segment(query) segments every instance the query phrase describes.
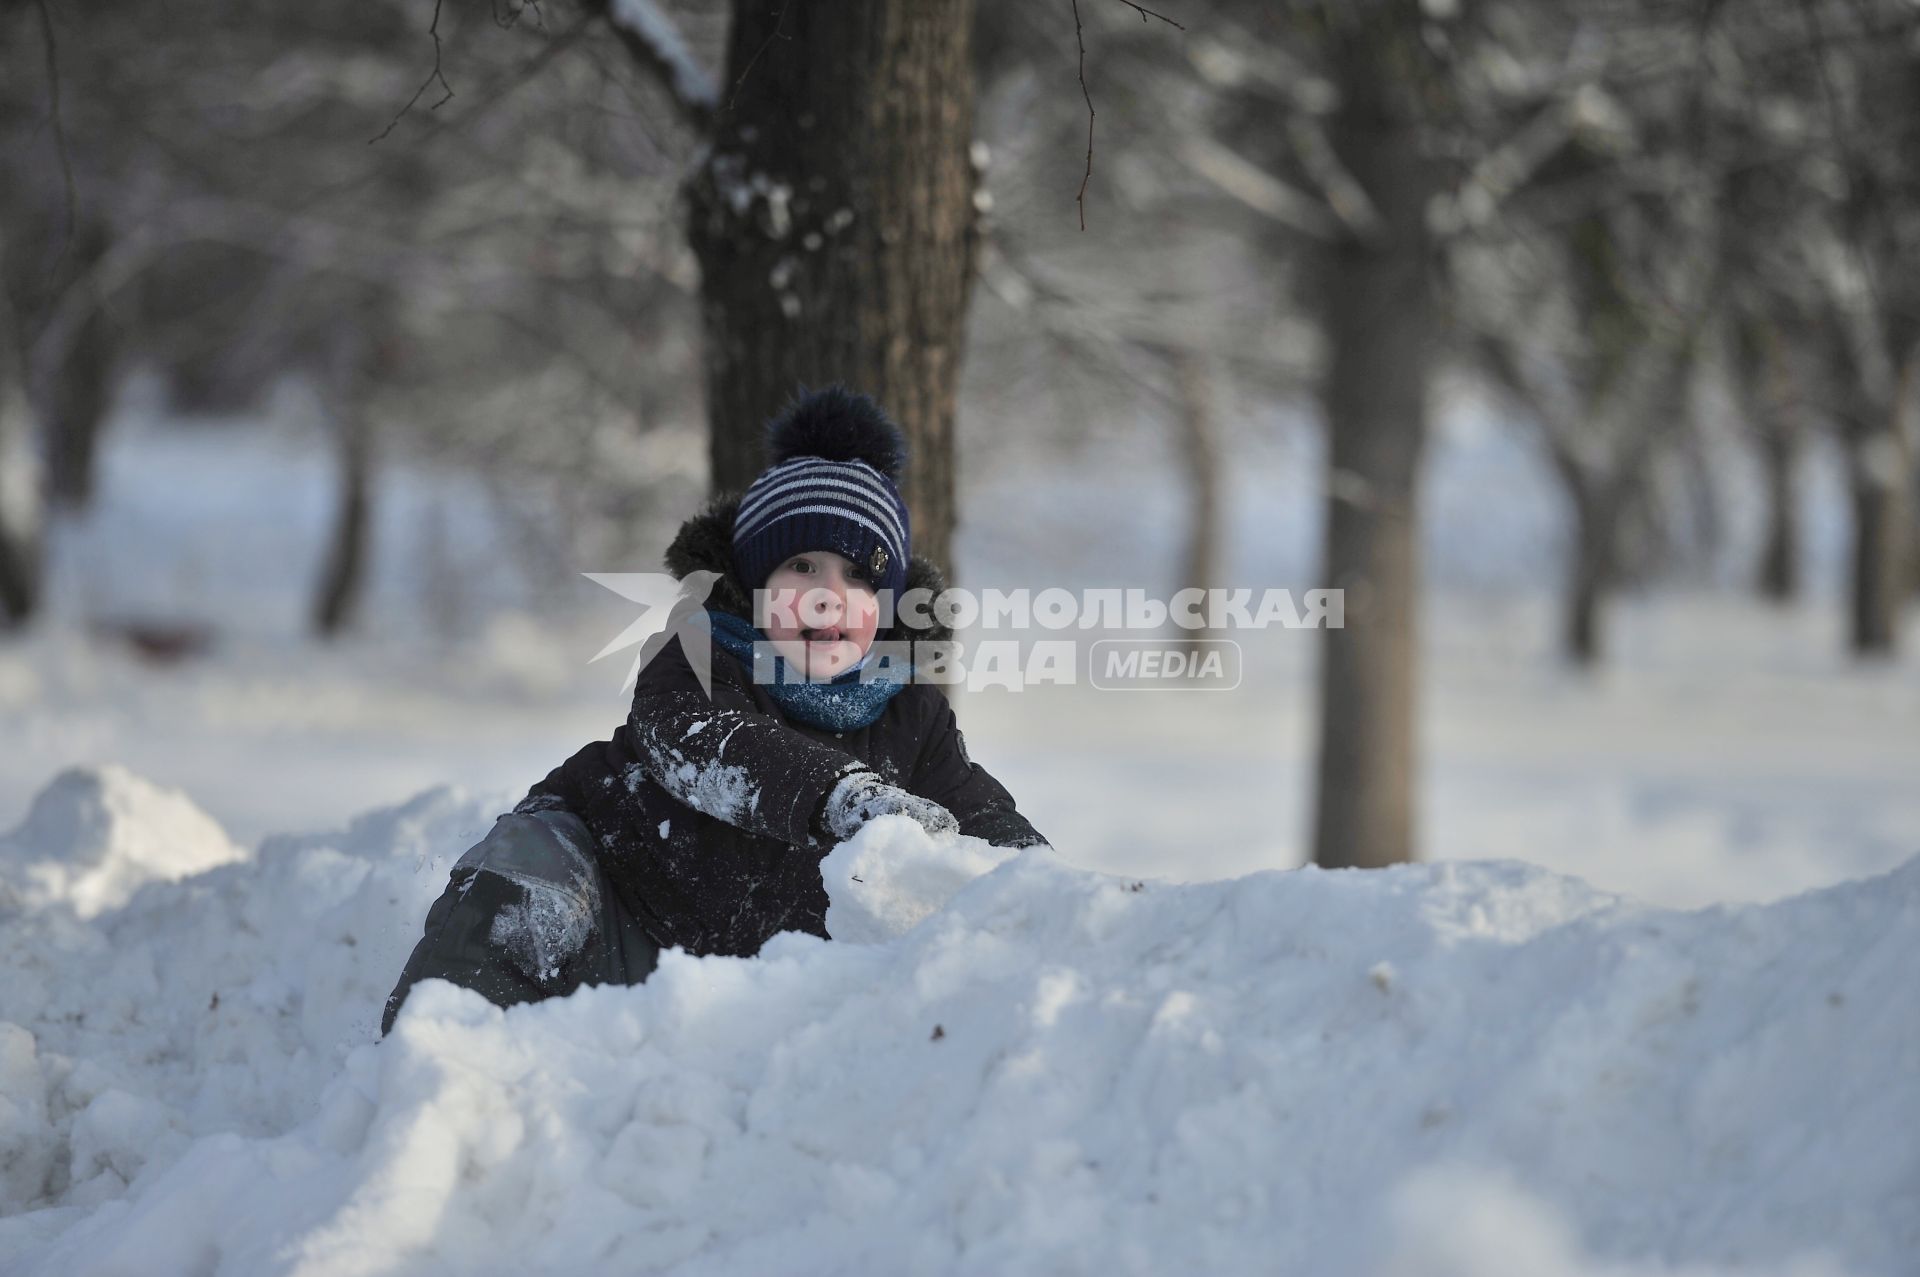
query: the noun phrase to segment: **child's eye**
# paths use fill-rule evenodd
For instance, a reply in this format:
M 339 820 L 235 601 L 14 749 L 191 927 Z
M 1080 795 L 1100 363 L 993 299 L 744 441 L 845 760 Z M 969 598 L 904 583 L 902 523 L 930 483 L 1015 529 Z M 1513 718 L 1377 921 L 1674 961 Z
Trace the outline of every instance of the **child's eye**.
M 790 569 L 804 574 L 812 571 L 812 565 L 810 561 L 803 559 L 796 559 L 789 565 Z

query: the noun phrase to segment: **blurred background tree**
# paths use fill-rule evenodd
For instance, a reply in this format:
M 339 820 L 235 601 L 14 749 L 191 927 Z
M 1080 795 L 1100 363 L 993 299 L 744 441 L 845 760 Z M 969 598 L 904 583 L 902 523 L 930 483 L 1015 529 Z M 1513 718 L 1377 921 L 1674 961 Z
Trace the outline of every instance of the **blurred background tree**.
M 688 406 L 671 399 L 696 351 L 684 323 L 697 277 L 689 254 L 670 229 L 673 184 L 688 144 L 654 132 L 647 79 L 593 48 L 579 13 L 560 28 L 537 6 L 429 11 L 396 1 L 344 12 L 197 4 L 165 14 L 83 3 L 9 6 L 5 97 L 7 260 L 52 509 L 84 509 L 111 390 L 137 361 L 162 369 L 175 411 L 206 414 L 253 404 L 290 372 L 311 382 L 331 424 L 339 471 L 336 529 L 315 576 L 313 624 L 324 635 L 346 628 L 361 593 L 382 450 L 479 468 L 520 520 L 532 552 L 562 559 L 559 544 L 621 544 L 632 506 L 656 485 L 630 440 Z M 459 48 L 461 95 L 445 97 L 448 48 Z
M 390 0 L 346 11 L 194 0 L 161 11 L 77 0 L 1 4 L 0 616 L 18 626 L 46 602 L 42 548 L 92 500 L 115 393 L 138 366 L 160 370 L 176 414 L 209 419 L 251 409 L 290 375 L 311 386 L 333 461 L 332 526 L 309 572 L 311 629 L 340 636 L 364 620 L 384 483 L 413 461 L 476 475 L 550 603 L 578 565 L 654 551 L 652 519 L 757 471 L 759 424 L 800 383 L 844 379 L 876 392 L 910 432 L 916 548 L 952 564 L 964 452 L 1064 475 L 1143 426 L 1178 524 L 1174 587 L 1228 583 L 1236 464 L 1296 420 L 1318 422 L 1319 583 L 1347 590 L 1346 627 L 1328 634 L 1321 676 L 1314 854 L 1322 864 L 1387 864 L 1416 854 L 1423 475 L 1436 404 L 1464 397 L 1517 428 L 1542 459 L 1566 514 L 1559 642 L 1576 669 L 1604 660 L 1611 597 L 1711 574 L 1725 553 L 1730 465 L 1760 472 L 1767 531 L 1744 575 L 1777 600 L 1802 590 L 1797 478 L 1810 451 L 1831 441 L 1846 455 L 1852 517 L 1847 630 L 1859 655 L 1889 654 L 1920 573 L 1916 383 L 1920 19 L 1903 0 L 1615 0 L 1582 6 L 1479 0 L 1232 1 L 1166 13 L 1109 0 L 1060 7 L 876 0 L 827 5 L 591 0 L 466 5 Z

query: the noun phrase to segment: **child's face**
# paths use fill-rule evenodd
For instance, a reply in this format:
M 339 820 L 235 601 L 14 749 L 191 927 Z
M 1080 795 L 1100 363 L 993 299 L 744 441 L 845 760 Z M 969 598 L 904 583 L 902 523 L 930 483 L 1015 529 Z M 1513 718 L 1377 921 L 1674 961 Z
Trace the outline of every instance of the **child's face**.
M 770 574 L 763 588 L 769 593 L 770 609 L 765 633 L 790 666 L 813 679 L 831 678 L 860 660 L 874 641 L 879 617 L 876 592 L 862 570 L 838 553 L 820 549 L 789 557 Z

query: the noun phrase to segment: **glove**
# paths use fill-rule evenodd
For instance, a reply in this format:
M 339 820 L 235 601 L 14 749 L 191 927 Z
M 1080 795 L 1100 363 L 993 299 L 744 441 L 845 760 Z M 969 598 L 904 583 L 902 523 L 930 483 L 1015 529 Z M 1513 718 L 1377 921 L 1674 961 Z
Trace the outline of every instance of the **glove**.
M 852 837 L 869 821 L 883 815 L 902 814 L 911 817 L 930 833 L 958 833 L 959 821 L 942 805 L 885 782 L 873 770 L 861 769 L 846 774 L 826 796 L 815 819 L 816 828 L 824 834 L 843 841 Z

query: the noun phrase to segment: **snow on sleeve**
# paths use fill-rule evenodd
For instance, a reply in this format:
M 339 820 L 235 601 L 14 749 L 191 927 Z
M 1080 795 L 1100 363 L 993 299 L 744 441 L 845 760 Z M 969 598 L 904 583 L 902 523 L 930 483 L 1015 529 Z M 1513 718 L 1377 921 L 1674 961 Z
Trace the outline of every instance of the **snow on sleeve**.
M 510 863 L 488 861 L 486 868 L 510 879 L 521 889 L 521 902 L 500 908 L 491 925 L 489 941 L 510 956 L 523 973 L 541 984 L 557 979 L 566 963 L 579 953 L 591 937 L 594 921 L 601 907 L 600 894 L 587 849 L 574 844 L 572 839 L 556 831 L 561 850 L 572 859 L 566 881 L 522 872 Z
M 746 766 L 707 759 L 696 762 L 675 750 L 649 749 L 647 762 L 629 764 L 624 771 L 624 782 L 630 792 L 638 792 L 649 780 L 658 784 L 673 797 L 689 807 L 731 824 L 737 824 L 757 809 L 762 789 Z
M 174 881 L 245 857 L 247 853 L 231 841 L 217 823 L 180 791 L 157 786 L 115 764 L 75 768 L 60 773 L 37 795 L 22 825 L 0 837 L 0 879 L 22 903 L 35 908 L 63 902 L 84 919 L 123 905 L 147 882 Z

